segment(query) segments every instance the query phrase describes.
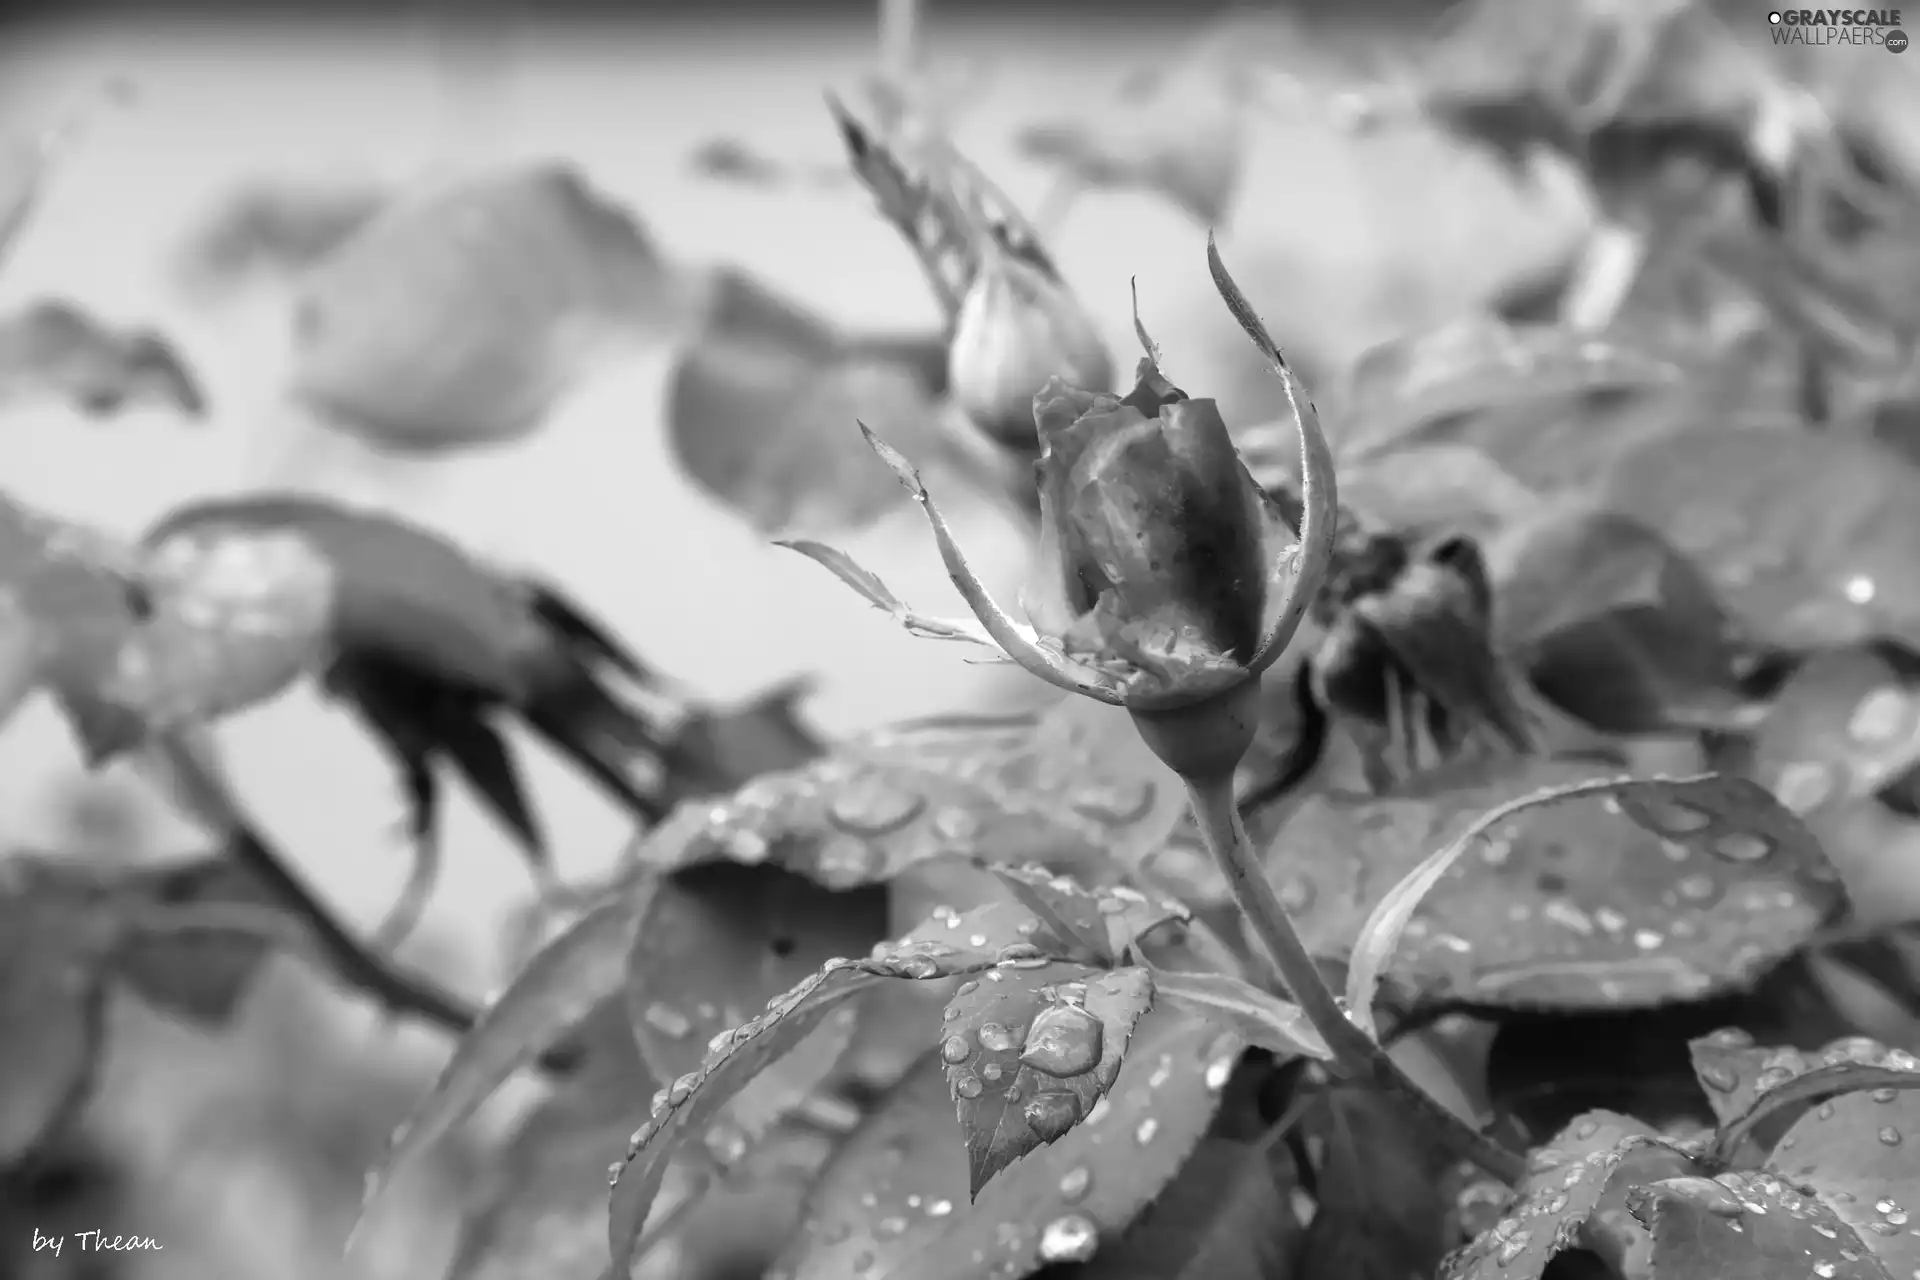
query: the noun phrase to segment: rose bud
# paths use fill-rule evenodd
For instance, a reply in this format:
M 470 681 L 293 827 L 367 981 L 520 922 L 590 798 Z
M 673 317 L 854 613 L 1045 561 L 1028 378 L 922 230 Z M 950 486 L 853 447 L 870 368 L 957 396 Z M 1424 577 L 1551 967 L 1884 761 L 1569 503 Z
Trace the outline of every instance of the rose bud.
M 1161 375 L 1154 347 L 1136 318 L 1136 331 L 1149 355 L 1125 398 L 1075 388 L 1050 377 L 1033 404 L 1042 455 L 1037 466 L 1043 540 L 1059 573 L 1071 619 L 1054 635 L 1017 620 L 992 598 L 973 570 L 912 463 L 863 427 L 869 443 L 922 505 L 950 576 L 974 615 L 972 620 L 937 619 L 917 613 L 842 552 L 812 541 L 786 544 L 816 560 L 916 635 L 980 644 L 1057 687 L 1128 709 L 1146 742 L 1172 770 L 1195 783 L 1227 780 L 1251 744 L 1258 717 L 1258 678 L 1288 647 L 1327 570 L 1338 511 L 1331 453 L 1312 405 L 1209 242 L 1209 267 L 1222 298 L 1282 380 L 1293 411 L 1302 450 L 1299 535 L 1252 479 L 1211 400 L 1192 400 Z
M 1050 267 L 999 249 L 986 254 L 959 308 L 949 349 L 949 383 L 954 400 L 980 430 L 999 444 L 1031 454 L 1036 450 L 1033 413 L 1034 396 L 1057 376 L 1074 385 L 1104 390 L 1113 384 L 1112 360 L 1090 317 Z

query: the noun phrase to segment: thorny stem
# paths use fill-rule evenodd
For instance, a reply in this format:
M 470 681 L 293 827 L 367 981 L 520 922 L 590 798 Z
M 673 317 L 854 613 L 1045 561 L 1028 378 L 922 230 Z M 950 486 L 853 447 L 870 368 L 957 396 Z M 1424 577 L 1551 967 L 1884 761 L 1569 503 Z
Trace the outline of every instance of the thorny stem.
M 1336 1064 L 1348 1077 L 1391 1091 L 1412 1107 L 1449 1151 L 1512 1185 L 1518 1182 L 1526 1169 L 1523 1156 L 1500 1145 L 1440 1105 L 1404 1072 L 1382 1046 L 1352 1021 L 1329 987 L 1261 869 L 1241 821 L 1229 777 L 1215 781 L 1187 779 L 1189 795 L 1203 839 L 1228 882 L 1237 903 L 1275 963 L 1290 992 L 1334 1054 Z

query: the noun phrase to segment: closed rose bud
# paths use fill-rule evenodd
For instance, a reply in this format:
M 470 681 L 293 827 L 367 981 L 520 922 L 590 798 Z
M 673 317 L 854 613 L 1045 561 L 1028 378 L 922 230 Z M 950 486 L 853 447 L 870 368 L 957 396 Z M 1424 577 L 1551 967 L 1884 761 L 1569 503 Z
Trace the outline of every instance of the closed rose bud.
M 1044 374 L 1028 409 L 1039 455 L 1035 470 L 1041 537 L 1070 616 L 1057 626 L 1020 621 L 997 603 L 977 576 L 912 463 L 867 430 L 868 442 L 919 502 L 933 528 L 943 561 L 974 618 L 940 619 L 917 613 L 841 552 L 817 543 L 791 542 L 917 634 L 984 645 L 1057 687 L 1127 709 L 1148 746 L 1182 778 L 1211 787 L 1230 777 L 1252 741 L 1259 717 L 1259 679 L 1291 642 L 1328 566 L 1337 508 L 1332 455 L 1313 408 L 1264 327 L 1226 271 L 1209 240 L 1209 267 L 1223 299 L 1286 386 L 1301 445 L 1299 533 L 1253 480 L 1212 400 L 1191 399 L 1160 374 L 1156 350 L 1135 316 L 1136 332 L 1148 353 L 1125 397 L 1082 388 L 1058 370 Z M 955 342 L 956 369 L 986 349 Z M 977 321 L 995 309 L 990 286 L 978 309 Z
M 959 309 L 949 352 L 949 382 L 956 402 L 976 426 L 1000 444 L 1031 453 L 1037 449 L 1032 408 L 1036 394 L 1055 376 L 1077 386 L 1104 389 L 1112 385 L 1112 361 L 1096 328 L 1064 284 L 1041 267 L 1003 252 L 987 255 Z
M 1145 361 L 1136 387 L 1125 397 L 1090 395 L 1053 379 L 1032 404 L 1042 448 L 1038 469 L 1043 529 L 1079 633 L 1149 676 L 1160 701 L 1193 701 L 1245 679 L 1262 641 L 1272 567 L 1287 556 L 1295 540 L 1246 471 L 1213 400 L 1191 400 Z

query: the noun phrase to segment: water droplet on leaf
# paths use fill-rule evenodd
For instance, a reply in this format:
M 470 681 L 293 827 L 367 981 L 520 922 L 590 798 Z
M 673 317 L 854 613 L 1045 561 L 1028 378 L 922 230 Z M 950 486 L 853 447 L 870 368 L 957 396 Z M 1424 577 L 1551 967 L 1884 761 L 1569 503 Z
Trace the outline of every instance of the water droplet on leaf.
M 1071 1130 L 1080 1117 L 1080 1102 L 1075 1094 L 1059 1091 L 1036 1093 L 1023 1107 L 1022 1114 L 1029 1125 L 1042 1140 L 1048 1142 L 1056 1140 Z
M 1070 1214 L 1049 1222 L 1041 1233 L 1039 1249 L 1040 1258 L 1051 1263 L 1084 1262 L 1092 1258 L 1097 1250 L 1099 1242 L 1097 1228 L 1091 1220 L 1081 1214 Z
M 1095 1068 L 1102 1059 L 1104 1026 L 1100 1019 L 1077 1005 L 1061 1004 L 1044 1009 L 1033 1021 L 1021 1061 L 1036 1070 L 1061 1078 L 1080 1075 Z
M 995 1022 L 987 1022 L 979 1028 L 978 1037 L 983 1049 L 996 1053 L 1013 1051 L 1019 1042 L 1012 1030 L 1003 1024 Z

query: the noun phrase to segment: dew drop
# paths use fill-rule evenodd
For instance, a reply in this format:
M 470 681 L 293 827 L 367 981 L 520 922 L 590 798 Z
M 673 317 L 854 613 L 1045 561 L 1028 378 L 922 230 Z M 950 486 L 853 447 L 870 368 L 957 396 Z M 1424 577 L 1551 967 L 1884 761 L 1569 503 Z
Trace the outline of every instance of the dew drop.
M 1496 1260 L 1501 1267 L 1509 1266 L 1518 1261 L 1531 1244 L 1531 1233 L 1523 1228 L 1514 1231 L 1500 1243 L 1496 1252 Z
M 1713 839 L 1712 848 L 1714 853 L 1730 861 L 1745 863 L 1760 861 L 1768 856 L 1773 850 L 1773 842 L 1753 832 L 1726 832 Z
M 692 1022 L 680 1011 L 664 1004 L 654 1003 L 648 1006 L 642 1015 L 645 1022 L 655 1030 L 673 1040 L 681 1040 L 692 1032 Z
M 971 1055 L 971 1047 L 963 1036 L 949 1036 L 941 1042 L 941 1057 L 947 1064 L 957 1064 L 965 1062 Z
M 1794 761 L 1783 766 L 1777 771 L 1772 789 L 1783 806 L 1795 813 L 1803 815 L 1817 809 L 1832 797 L 1837 787 L 1832 770 L 1824 763 L 1809 761 Z
M 1302 876 L 1293 876 L 1284 881 L 1279 888 L 1277 895 L 1282 905 L 1288 910 L 1296 913 L 1303 912 L 1312 906 L 1315 898 L 1315 887 L 1312 881 Z
M 1091 1172 L 1084 1166 L 1076 1166 L 1063 1176 L 1058 1185 L 1059 1194 L 1069 1203 L 1077 1203 L 1085 1197 L 1091 1186 Z
M 1822 1260 L 1814 1262 L 1812 1269 L 1814 1276 L 1821 1280 L 1831 1280 L 1836 1274 L 1836 1268 L 1833 1263 Z
M 1229 1055 L 1218 1057 L 1209 1062 L 1205 1069 L 1204 1078 L 1205 1087 L 1211 1092 L 1218 1092 L 1225 1087 L 1231 1077 L 1237 1060 L 1236 1056 Z
M 939 811 L 932 820 L 934 830 L 943 840 L 956 844 L 964 844 L 978 837 L 984 826 L 980 818 L 968 810 L 950 808 Z
M 1097 1250 L 1099 1242 L 1097 1227 L 1089 1218 L 1079 1214 L 1069 1214 L 1049 1222 L 1042 1231 L 1039 1244 L 1039 1255 L 1045 1261 L 1052 1263 L 1084 1262 L 1092 1258 Z
M 1140 1121 L 1135 1130 L 1134 1137 L 1137 1144 L 1143 1146 L 1149 1145 L 1157 1135 L 1158 1129 L 1158 1121 L 1151 1116 Z
M 969 1100 L 980 1098 L 984 1091 L 984 1086 L 978 1077 L 969 1072 L 956 1073 L 952 1080 L 953 1091 L 958 1098 Z
M 1870 746 L 1892 741 L 1905 735 L 1912 711 L 1912 703 L 1904 691 L 1894 687 L 1884 687 L 1868 693 L 1855 707 L 1847 723 L 1847 732 L 1855 741 Z
M 1681 898 L 1696 903 L 1704 903 L 1714 897 L 1716 890 L 1716 881 L 1710 876 L 1703 873 L 1684 877 L 1676 884 L 1675 889 Z
M 1713 824 L 1711 815 L 1691 805 L 1668 799 L 1660 798 L 1643 803 L 1634 816 L 1666 836 L 1686 836 L 1702 831 Z
M 1877 1135 L 1878 1140 L 1884 1145 L 1891 1147 L 1900 1145 L 1903 1140 L 1903 1136 L 1898 1129 L 1891 1126 L 1879 1128 Z
M 998 1083 L 1004 1075 L 1004 1071 L 1000 1064 L 990 1062 L 983 1065 L 981 1072 L 983 1079 L 988 1083 Z
M 865 836 L 881 836 L 899 830 L 920 815 L 926 804 L 923 796 L 871 778 L 864 778 L 850 785 L 831 798 L 828 808 L 828 818 L 834 825 L 851 834 Z
M 1028 1100 L 1022 1110 L 1022 1116 L 1042 1141 L 1051 1142 L 1066 1134 L 1080 1119 L 1080 1101 L 1077 1095 L 1062 1091 L 1039 1092 Z
M 1730 1092 L 1738 1085 L 1738 1076 L 1732 1069 L 1722 1064 L 1712 1063 L 1700 1067 L 1697 1073 L 1700 1080 L 1715 1090 L 1721 1092 Z
M 938 1199 L 928 1204 L 926 1211 L 930 1217 L 940 1218 L 950 1215 L 954 1209 L 951 1201 L 946 1199 Z
M 1018 1041 L 1012 1030 L 1002 1023 L 988 1022 L 979 1027 L 978 1036 L 982 1048 L 990 1052 L 1000 1053 L 1011 1051 L 1017 1047 Z
M 1068 800 L 1070 808 L 1079 815 L 1110 826 L 1121 826 L 1140 821 L 1151 811 L 1155 800 L 1155 786 L 1150 782 L 1142 781 L 1138 783 L 1083 788 L 1075 792 Z
M 1061 1078 L 1080 1075 L 1097 1067 L 1103 1056 L 1104 1026 L 1100 1019 L 1077 1005 L 1061 1004 L 1044 1009 L 1035 1018 L 1029 1031 L 1027 1047 L 1021 1055 L 1022 1062 L 1038 1071 Z

